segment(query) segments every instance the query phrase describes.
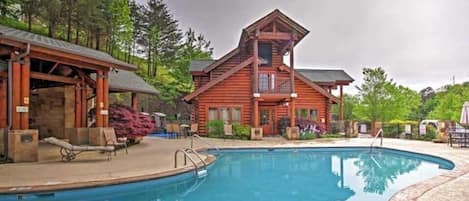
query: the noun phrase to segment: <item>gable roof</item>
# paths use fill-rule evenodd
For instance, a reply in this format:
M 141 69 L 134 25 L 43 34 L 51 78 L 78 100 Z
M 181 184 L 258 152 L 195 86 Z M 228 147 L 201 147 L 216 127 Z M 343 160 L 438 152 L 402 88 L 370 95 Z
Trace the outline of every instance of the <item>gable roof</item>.
M 36 34 L 29 32 L 16 29 L 0 25 L 0 44 L 2 39 L 7 39 L 23 43 L 28 43 L 32 46 L 36 46 L 60 51 L 65 53 L 82 56 L 90 59 L 99 61 L 111 64 L 116 68 L 130 70 L 135 70 L 138 68 L 136 66 L 127 63 L 114 58 L 108 54 L 104 52 L 81 46 L 75 44 L 60 40 Z
M 228 71 L 214 79 L 209 82 L 183 98 L 183 100 L 187 102 L 191 100 L 199 95 L 205 91 L 209 89 L 217 84 L 235 73 L 241 69 L 252 63 L 254 59 L 254 57 L 250 57 L 241 63 L 234 67 L 233 67 Z
M 235 73 L 248 65 L 252 63 L 253 57 L 249 57 L 251 58 L 247 59 L 243 62 L 232 68 L 231 69 L 220 76 L 212 80 L 195 91 L 189 94 L 182 99 L 187 102 L 188 102 L 199 95 L 217 84 Z M 295 77 L 304 82 L 309 86 L 328 98 L 334 102 L 338 102 L 338 98 L 329 93 L 323 88 L 315 83 L 314 82 L 295 70 Z M 285 65 L 286 67 L 285 69 L 289 72 L 290 72 L 290 68 L 289 67 Z
M 113 71 L 109 72 L 109 90 L 113 92 L 133 92 L 147 94 L 155 95 L 159 93 L 155 88 L 147 83 L 139 76 L 133 72 L 124 70 L 117 71 Z M 94 80 L 96 80 L 96 74 L 94 73 L 89 76 Z
M 339 81 L 349 82 L 349 83 L 354 81 L 354 79 L 343 70 L 339 70 L 319 69 L 296 69 L 295 71 L 301 74 L 310 80 L 314 82 L 329 82 L 333 83 Z
M 283 23 L 287 25 L 290 28 L 294 30 L 298 37 L 295 42 L 295 45 L 310 32 L 308 30 L 290 18 L 278 9 L 275 9 L 275 10 L 266 15 L 243 29 L 243 31 L 240 42 L 245 38 L 247 34 L 251 33 L 256 31 L 256 29 L 261 28 L 274 20 L 278 20 Z

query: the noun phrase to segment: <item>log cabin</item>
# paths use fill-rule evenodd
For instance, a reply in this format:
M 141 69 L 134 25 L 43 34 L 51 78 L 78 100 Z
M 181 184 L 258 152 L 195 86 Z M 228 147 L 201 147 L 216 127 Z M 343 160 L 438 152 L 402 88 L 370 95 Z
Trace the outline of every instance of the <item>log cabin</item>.
M 290 127 L 296 127 L 296 118 L 306 118 L 322 124 L 330 131 L 331 115 L 331 104 L 341 104 L 339 119 L 343 119 L 343 86 L 355 81 L 342 70 L 322 70 L 302 69 L 295 67 L 294 47 L 310 32 L 277 9 L 243 29 L 239 42 L 235 48 L 217 60 L 200 60 L 192 61 L 189 68 L 194 82 L 195 90 L 183 98 L 185 102 L 192 104 L 191 121 L 198 124 L 198 132 L 202 135 L 208 135 L 207 123 L 211 120 L 222 120 L 228 124 L 236 123 L 249 125 L 253 128 L 261 129 L 262 135 L 276 135 L 280 134 L 278 126 L 281 118 L 289 118 Z M 340 99 L 333 95 L 330 91 L 340 88 Z M 289 64 L 285 64 L 283 59 L 289 56 Z

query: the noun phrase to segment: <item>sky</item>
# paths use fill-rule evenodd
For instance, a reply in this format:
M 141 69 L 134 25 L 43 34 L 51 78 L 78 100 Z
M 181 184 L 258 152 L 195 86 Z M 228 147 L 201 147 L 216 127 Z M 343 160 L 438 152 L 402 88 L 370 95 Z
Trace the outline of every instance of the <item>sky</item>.
M 354 86 L 362 84 L 362 68 L 367 67 L 383 67 L 391 78 L 397 83 L 418 91 L 429 86 L 436 89 L 444 85 L 453 83 L 453 76 L 456 83 L 469 81 L 469 1 L 461 0 L 288 0 L 239 0 L 235 1 L 227 0 L 165 0 L 171 12 L 178 21 L 182 30 L 186 30 L 190 27 L 203 34 L 211 43 L 214 50 L 214 57 L 219 58 L 234 48 L 238 43 L 242 29 L 277 8 L 311 32 L 295 47 L 295 67 L 305 67 L 342 69 L 352 76 L 356 81 L 344 89 L 346 93 L 358 93 Z

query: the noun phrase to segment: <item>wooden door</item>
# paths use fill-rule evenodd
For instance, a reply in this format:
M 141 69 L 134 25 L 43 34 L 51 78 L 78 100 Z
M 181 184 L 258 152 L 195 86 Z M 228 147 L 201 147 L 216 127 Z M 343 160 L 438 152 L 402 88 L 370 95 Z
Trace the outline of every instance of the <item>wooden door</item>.
M 263 129 L 263 135 L 272 135 L 276 134 L 275 119 L 275 108 L 273 107 L 261 107 L 259 108 L 259 112 L 260 118 L 259 116 L 260 122 L 260 124 Z

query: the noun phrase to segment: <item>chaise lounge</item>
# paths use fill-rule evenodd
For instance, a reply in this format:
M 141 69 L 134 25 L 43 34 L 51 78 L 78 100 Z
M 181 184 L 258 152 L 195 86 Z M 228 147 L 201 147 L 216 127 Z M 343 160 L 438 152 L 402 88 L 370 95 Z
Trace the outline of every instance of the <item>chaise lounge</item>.
M 111 153 L 114 152 L 115 148 L 114 146 L 101 146 L 79 145 L 73 145 L 65 141 L 57 139 L 58 138 L 53 137 L 49 137 L 42 140 L 50 144 L 60 147 L 60 153 L 64 162 L 68 162 L 75 159 L 77 155 L 83 152 L 88 151 L 98 151 L 107 152 L 109 161 L 111 158 Z

